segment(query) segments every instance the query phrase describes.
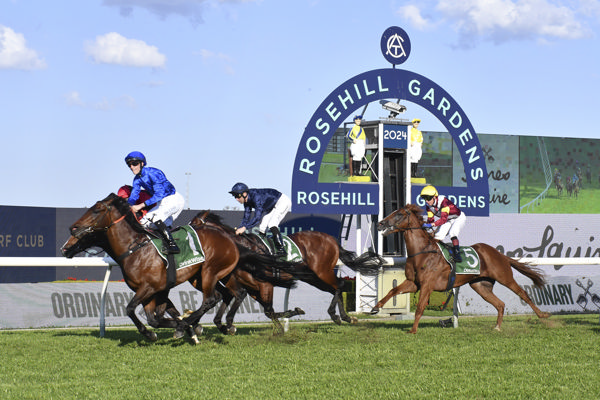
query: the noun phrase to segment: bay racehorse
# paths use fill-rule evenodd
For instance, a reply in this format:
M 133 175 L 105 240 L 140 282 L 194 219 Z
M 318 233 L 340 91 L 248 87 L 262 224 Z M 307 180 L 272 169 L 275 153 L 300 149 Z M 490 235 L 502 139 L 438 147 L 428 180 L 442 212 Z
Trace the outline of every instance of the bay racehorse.
M 395 211 L 378 223 L 378 229 L 384 236 L 398 232 L 402 233 L 406 242 L 407 254 L 407 260 L 405 270 L 406 280 L 398 286 L 394 288 L 382 299 L 376 304 L 371 313 L 375 314 L 389 300 L 394 296 L 404 293 L 414 293 L 420 290 L 420 296 L 416 307 L 414 323 L 409 333 L 416 333 L 420 319 L 429 300 L 432 291 L 446 291 L 451 268 L 440 251 L 437 242 L 421 225 L 425 222 L 422 217 L 423 210 L 416 205 L 409 204 L 402 208 Z M 467 283 L 485 300 L 496 308 L 498 313 L 495 329 L 499 331 L 502 323 L 505 305 L 492 291 L 494 283 L 497 281 L 511 290 L 530 306 L 539 318 L 548 318 L 550 314 L 540 311 L 527 294 L 514 279 L 512 268 L 531 279 L 536 286 L 541 287 L 545 282 L 541 271 L 526 264 L 515 260 L 501 253 L 494 248 L 484 243 L 479 243 L 472 246 L 478 255 L 481 263 L 479 274 L 457 274 L 453 287 L 459 287 Z
M 155 332 L 148 330 L 135 314 L 135 309 L 141 304 L 144 308 L 148 323 L 152 328 L 165 327 L 188 332 L 194 343 L 198 343 L 196 333 L 191 329 L 207 311 L 216 305 L 220 298 L 215 288 L 218 281 L 226 279 L 232 272 L 242 257 L 240 251 L 243 250 L 243 257 L 265 263 L 280 264 L 275 259 L 253 254 L 246 249 L 240 249 L 230 237 L 217 229 L 196 229 L 204 254 L 204 261 L 177 270 L 175 286 L 189 280 L 203 291 L 203 301 L 200 308 L 184 318 L 164 318 L 165 311 L 174 317 L 180 315 L 168 298 L 167 271 L 160 255 L 151 242 L 149 234 L 138 221 L 126 200 L 112 193 L 86 211 L 70 228 L 71 236 L 62 248 L 62 254 L 69 258 L 91 247 L 97 246 L 101 248 L 118 263 L 122 270 L 125 282 L 135 293 L 126 307 L 126 312 L 142 335 L 150 341 L 158 339 Z
M 282 334 L 284 331 L 279 319 L 305 314 L 303 310 L 297 307 L 293 310 L 287 310 L 283 312 L 275 312 L 273 305 L 273 286 L 293 289 L 296 285 L 296 279 L 291 274 L 283 272 L 274 273 L 269 266 L 248 262 L 241 257 L 237 267 L 226 281 L 218 284 L 216 288 L 222 296 L 222 302 L 215 314 L 213 321 L 221 333 L 233 335 L 237 332 L 233 323 L 235 314 L 248 294 L 262 306 L 265 315 L 273 322 L 276 334 Z M 190 282 L 196 289 L 201 290 L 200 281 L 193 278 Z M 222 324 L 222 316 L 230 305 L 226 318 L 226 324 Z M 195 333 L 201 334 L 202 326 L 194 325 Z M 197 229 L 213 228 L 209 225 L 199 225 Z M 176 331 L 176 336 L 183 336 L 180 326 Z M 187 310 L 183 315 L 187 315 Z
M 325 233 L 314 231 L 300 231 L 288 236 L 298 247 L 302 257 L 302 261 L 291 266 L 286 266 L 278 271 L 277 268 L 270 269 L 276 274 L 282 271 L 290 274 L 297 279 L 309 284 L 323 291 L 331 293 L 333 297 L 328 309 L 328 313 L 333 321 L 340 325 L 342 320 L 351 323 L 355 323 L 357 318 L 348 316 L 345 310 L 341 294 L 344 280 L 336 276 L 338 259 L 353 270 L 366 275 L 377 275 L 380 267 L 383 263 L 383 259 L 373 252 L 368 252 L 360 256 L 353 252 L 343 249 L 334 237 Z M 219 216 L 205 211 L 200 213 L 189 223 L 195 227 L 205 225 L 217 227 L 227 234 L 240 245 L 258 253 L 268 255 L 270 251 L 265 244 L 257 235 L 251 234 L 236 235 L 233 228 L 224 224 Z M 272 287 L 262 286 L 272 300 Z M 228 319 L 233 320 L 233 316 L 228 314 Z M 336 306 L 339 311 L 339 316 L 336 312 Z M 224 311 L 225 305 L 220 309 Z

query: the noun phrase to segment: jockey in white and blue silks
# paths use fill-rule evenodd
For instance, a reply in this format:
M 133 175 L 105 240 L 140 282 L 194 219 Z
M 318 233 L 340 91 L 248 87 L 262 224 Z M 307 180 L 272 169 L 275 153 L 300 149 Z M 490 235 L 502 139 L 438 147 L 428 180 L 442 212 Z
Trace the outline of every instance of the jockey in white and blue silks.
M 179 249 L 171 236 L 170 229 L 174 221 L 182 211 L 185 203 L 183 196 L 177 192 L 174 187 L 168 180 L 163 172 L 156 168 L 146 166 L 146 158 L 141 152 L 135 151 L 128 154 L 125 159 L 127 164 L 135 175 L 132 186 L 132 191 L 128 201 L 135 213 L 145 206 L 150 206 L 154 204 L 157 205 L 141 219 L 140 223 L 147 227 L 155 227 L 165 240 L 167 244 L 167 248 L 170 253 L 179 253 Z M 149 193 L 151 197 L 142 203 L 136 204 L 142 189 L 144 189 Z
M 236 230 L 236 234 L 241 234 L 260 223 L 259 228 L 260 233 L 264 235 L 269 230 L 273 235 L 274 242 L 278 256 L 285 255 L 285 251 L 283 247 L 283 242 L 279 228 L 280 223 L 291 208 L 291 201 L 288 196 L 274 189 L 267 188 L 263 189 L 250 189 L 243 183 L 236 183 L 230 192 L 238 202 L 244 206 L 244 213 L 241 224 Z

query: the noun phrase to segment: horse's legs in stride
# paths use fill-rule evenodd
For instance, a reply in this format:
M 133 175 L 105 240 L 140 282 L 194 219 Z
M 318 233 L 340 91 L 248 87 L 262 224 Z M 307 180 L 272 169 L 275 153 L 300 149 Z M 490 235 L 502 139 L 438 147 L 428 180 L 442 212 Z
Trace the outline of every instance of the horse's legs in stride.
M 241 289 L 239 291 L 235 296 L 224 286 L 219 283 L 218 282 L 217 287 L 222 296 L 222 302 L 214 317 L 213 321 L 221 333 L 226 335 L 229 334 L 234 335 L 237 329 L 233 325 L 233 316 L 242 303 L 242 302 L 246 295 L 245 290 Z M 222 318 L 229 304 L 231 303 L 234 298 L 235 300 L 230 308 L 230 310 L 227 314 L 226 321 L 226 325 L 222 325 Z
M 234 301 L 231 306 L 226 316 L 226 324 L 224 334 L 235 335 L 237 330 L 233 323 L 234 322 L 235 315 L 242 304 L 244 299 L 247 297 L 247 291 L 244 289 L 239 289 L 237 294 L 234 297 Z
M 358 322 L 357 317 L 350 317 L 346 312 L 344 305 L 342 293 L 342 289 L 345 283 L 343 279 L 338 279 L 338 283 L 337 288 L 335 295 L 338 300 L 338 307 L 341 319 L 349 323 L 354 324 Z
M 145 326 L 137 317 L 135 313 L 135 309 L 141 304 L 141 299 L 147 296 L 145 292 L 139 289 L 138 290 L 126 307 L 127 314 L 133 322 L 139 331 L 144 337 L 151 342 L 155 342 L 157 340 L 157 336 L 155 332 L 148 330 Z
M 398 286 L 390 290 L 387 295 L 376 304 L 371 311 L 371 314 L 376 314 L 379 312 L 380 308 L 384 306 L 391 298 L 399 294 L 406 293 L 415 293 L 418 289 L 414 282 L 409 280 L 406 280 Z
M 533 302 L 524 289 L 519 286 L 517 282 L 513 278 L 511 282 L 499 282 L 511 290 L 516 294 L 524 301 L 529 305 L 539 318 L 547 318 L 551 316 L 551 314 L 546 312 L 542 312 Z
M 493 328 L 499 332 L 502 324 L 505 307 L 505 303 L 502 301 L 492 292 L 494 283 L 493 281 L 485 280 L 482 280 L 470 283 L 470 286 L 486 301 L 492 305 L 496 308 L 498 313 L 496 326 Z
M 341 320 L 340 316 L 336 314 L 336 310 L 339 306 L 339 302 L 338 291 L 340 290 L 336 290 L 333 295 L 333 297 L 329 307 L 327 311 L 334 323 L 341 325 Z

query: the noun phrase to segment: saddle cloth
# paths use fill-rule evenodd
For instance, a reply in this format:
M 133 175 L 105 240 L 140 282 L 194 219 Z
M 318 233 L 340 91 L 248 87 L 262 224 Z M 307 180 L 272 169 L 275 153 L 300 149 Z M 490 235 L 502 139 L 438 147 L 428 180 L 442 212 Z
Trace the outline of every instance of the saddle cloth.
M 172 236 L 180 249 L 180 253 L 174 255 L 175 259 L 176 269 L 188 267 L 194 264 L 200 263 L 205 261 L 205 256 L 200 241 L 196 232 L 190 225 L 185 225 L 173 231 L 172 232 Z M 167 262 L 167 254 L 163 250 L 163 241 L 159 238 L 152 238 L 151 241 L 154 246 L 165 262 L 165 265 Z
M 461 263 L 456 263 L 456 274 L 480 274 L 480 261 L 479 256 L 475 250 L 471 247 L 467 246 L 461 246 L 459 251 L 462 259 Z M 444 256 L 447 262 L 450 263 L 451 255 L 450 251 L 451 247 L 442 242 L 437 242 L 438 245 Z
M 286 252 L 286 256 L 285 261 L 294 262 L 299 262 L 303 261 L 302 255 L 298 247 L 291 239 L 284 235 L 282 235 L 283 242 L 284 248 Z M 271 254 L 275 254 L 275 247 L 273 239 L 269 237 L 261 235 L 256 235 L 265 245 L 269 249 Z

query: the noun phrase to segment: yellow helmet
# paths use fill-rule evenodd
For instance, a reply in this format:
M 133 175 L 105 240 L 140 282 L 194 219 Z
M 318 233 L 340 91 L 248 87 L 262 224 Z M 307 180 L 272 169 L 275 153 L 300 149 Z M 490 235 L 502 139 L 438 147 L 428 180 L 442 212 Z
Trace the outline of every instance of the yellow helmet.
M 430 185 L 428 185 L 423 188 L 420 194 L 422 196 L 429 196 L 434 197 L 438 196 L 438 192 L 436 188 L 434 186 Z

